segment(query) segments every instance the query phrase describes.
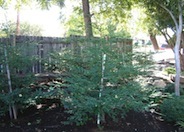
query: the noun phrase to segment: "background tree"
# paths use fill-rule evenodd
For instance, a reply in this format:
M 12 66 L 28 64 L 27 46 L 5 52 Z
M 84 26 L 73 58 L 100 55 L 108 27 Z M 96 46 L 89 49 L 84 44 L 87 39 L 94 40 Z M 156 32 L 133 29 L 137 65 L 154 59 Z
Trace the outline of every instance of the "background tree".
M 144 21 L 146 26 L 147 26 L 147 28 L 150 40 L 152 43 L 154 50 L 158 50 L 159 48 L 158 43 L 156 37 L 157 34 L 158 36 L 159 32 L 157 28 L 155 19 L 154 19 L 149 15 L 148 14 Z
M 28 0 L 16 0 L 15 5 L 14 5 L 16 12 L 17 10 L 16 25 L 16 30 L 15 34 L 18 35 L 20 35 L 20 15 L 21 9 L 23 6 L 30 5 L 35 2 L 39 5 L 41 9 L 49 9 L 52 5 L 56 5 L 62 8 L 64 5 L 64 0 L 54 0 L 50 1 L 46 0 L 30 0 L 32 1 Z M 0 1 L 0 4 L 3 9 L 5 8 L 3 7 L 7 7 L 7 9 L 9 5 L 11 5 L 12 0 L 7 0 L 9 1 Z
M 128 33 L 128 28 L 125 23 L 116 22 L 108 18 L 106 18 L 102 15 L 95 12 L 95 14 L 92 19 L 92 23 L 93 33 L 95 36 L 105 37 L 103 36 L 115 37 L 130 38 L 131 36 L 129 32 Z M 72 35 L 84 35 L 85 33 L 84 24 L 84 20 L 82 15 L 81 15 L 83 11 L 80 8 L 76 7 L 73 13 L 70 17 L 65 23 L 65 27 L 67 30 L 66 34 L 67 36 Z M 93 9 L 92 11 L 94 12 Z M 92 6 L 93 8 L 93 5 Z
M 17 12 L 17 15 L 16 22 L 17 20 L 16 25 L 16 33 L 14 34 L 19 35 L 20 35 L 20 11 L 22 6 L 25 5 L 27 5 L 31 2 L 27 0 L 16 0 L 16 3 L 15 8 Z
M 169 29 L 167 28 L 173 29 L 174 25 L 173 21 L 169 14 L 162 8 L 157 4 L 156 7 L 157 5 L 156 9 L 154 6 L 154 8 L 148 7 L 145 9 L 145 12 L 147 16 L 145 20 L 144 21 L 144 25 L 147 26 L 150 37 L 150 39 L 152 42 L 154 47 L 156 48 L 158 47 L 154 41 L 156 42 L 156 38 L 155 36 L 159 34 L 162 34 L 165 38 L 166 42 L 171 46 L 171 48 L 175 47 L 173 45 L 172 47 L 168 40 L 172 37 L 169 36 L 169 39 L 167 36 L 169 35 L 167 31 Z M 145 4 L 141 4 L 140 6 L 145 6 Z
M 85 26 L 86 37 L 89 37 L 87 38 L 92 37 L 93 37 L 92 24 L 91 20 L 92 14 L 91 16 L 90 9 L 89 0 L 82 0 L 83 13 Z
M 90 33 L 87 34 L 91 34 L 91 32 L 92 30 L 92 35 L 99 36 L 103 37 L 107 35 L 116 37 L 121 35 L 121 37 L 126 37 L 124 36 L 130 37 L 130 35 L 128 32 L 128 27 L 125 23 L 125 19 L 127 19 L 129 15 L 127 9 L 131 9 L 129 8 L 125 9 L 121 8 L 123 11 L 122 15 L 117 15 L 117 13 L 112 11 L 111 8 L 107 7 L 104 6 L 109 4 L 109 5 L 113 4 L 112 2 L 108 0 L 101 2 L 93 0 L 94 1 L 87 1 L 87 4 L 90 4 L 90 6 L 88 6 L 92 8 L 87 9 L 90 11 L 85 11 L 85 13 L 84 12 L 84 8 L 80 8 L 82 7 L 81 5 L 85 5 L 85 9 L 89 7 L 82 1 L 84 3 L 80 3 L 79 5 L 75 5 L 73 14 L 71 18 L 65 24 L 68 29 L 68 31 L 69 33 L 66 34 L 71 34 L 73 31 L 73 34 L 79 34 L 83 35 L 84 33 L 83 34 L 84 30 L 87 35 L 86 30 L 88 30 L 89 30 Z M 88 17 L 87 19 L 82 21 L 81 19 L 83 13 L 83 16 Z M 127 18 L 122 18 L 123 15 L 125 16 Z M 84 14 L 88 12 L 88 14 L 84 15 Z M 90 27 L 87 29 L 86 28 L 86 27 Z M 112 5 L 112 6 L 113 7 L 115 5 Z M 111 18 L 108 17 L 111 16 Z
M 22 23 L 20 25 L 20 29 L 19 33 L 20 31 L 19 35 L 32 36 L 41 36 L 42 34 L 42 29 L 37 25 L 33 25 L 26 22 Z M 8 35 L 6 31 L 8 30 L 9 32 L 9 34 L 15 34 L 16 28 L 16 23 L 9 21 L 11 22 L 6 23 L 2 23 L 0 26 L 0 36 L 3 37 L 7 36 Z
M 74 35 L 79 35 L 83 36 L 85 33 L 84 19 L 82 15 L 81 16 L 82 12 L 82 9 L 78 8 L 75 8 L 72 14 L 68 20 L 66 22 L 65 20 L 64 26 L 65 24 L 66 34 L 67 36 Z
M 174 47 L 175 61 L 176 72 L 175 83 L 175 94 L 178 96 L 180 96 L 180 87 L 179 89 L 180 83 L 181 66 L 180 63 L 180 52 L 181 40 L 181 36 L 183 28 L 183 7 L 184 1 L 180 0 L 174 1 L 176 0 L 165 0 L 161 1 L 157 0 L 155 1 L 147 0 L 143 0 L 138 2 L 143 2 L 143 3 L 148 10 L 152 12 L 153 15 L 155 12 L 155 17 L 158 22 L 157 24 L 161 24 L 157 26 L 160 27 L 164 26 L 163 25 L 163 22 L 167 29 L 168 28 L 172 28 L 175 33 L 176 38 Z M 172 22 L 167 20 L 171 20 L 172 18 Z M 166 18 L 168 19 L 163 19 Z

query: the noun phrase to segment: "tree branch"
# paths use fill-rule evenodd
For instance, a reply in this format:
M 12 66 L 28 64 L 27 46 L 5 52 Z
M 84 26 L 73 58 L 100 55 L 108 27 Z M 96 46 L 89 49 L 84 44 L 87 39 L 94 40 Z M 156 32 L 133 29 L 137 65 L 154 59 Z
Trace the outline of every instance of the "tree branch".
M 173 14 L 168 8 L 163 5 L 158 3 L 159 5 L 169 13 L 174 22 L 177 29 L 178 29 L 179 26 L 176 19 Z
M 183 24 L 183 13 L 182 15 L 183 11 L 182 6 L 183 5 L 181 1 L 178 3 L 179 13 L 179 25 L 180 27 L 178 28 L 182 28 Z

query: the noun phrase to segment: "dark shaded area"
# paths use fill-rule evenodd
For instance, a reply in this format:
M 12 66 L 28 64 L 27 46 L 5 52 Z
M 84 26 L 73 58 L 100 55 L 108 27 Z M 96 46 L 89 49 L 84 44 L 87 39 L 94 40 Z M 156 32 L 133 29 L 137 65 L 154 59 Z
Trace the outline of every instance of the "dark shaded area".
M 8 116 L 6 117 L 1 118 L 0 123 L 0 132 L 96 132 L 101 131 L 95 126 L 95 121 L 90 122 L 86 125 L 81 127 L 78 127 L 74 125 L 63 125 L 63 123 L 67 118 L 67 114 L 64 113 L 64 108 L 61 106 L 59 106 L 58 102 L 54 103 L 54 101 L 52 100 L 47 100 L 47 102 L 45 102 L 39 105 L 30 107 L 26 109 L 19 114 L 18 120 L 14 120 L 10 122 Z M 121 119 L 117 122 L 113 122 L 112 120 L 108 120 L 108 117 L 105 125 L 104 123 L 103 130 L 105 132 L 176 132 L 179 130 L 178 129 L 174 124 L 163 121 L 159 116 L 152 114 L 154 113 L 144 112 L 139 112 L 139 113 L 132 111 L 130 111 L 125 118 L 126 119 Z

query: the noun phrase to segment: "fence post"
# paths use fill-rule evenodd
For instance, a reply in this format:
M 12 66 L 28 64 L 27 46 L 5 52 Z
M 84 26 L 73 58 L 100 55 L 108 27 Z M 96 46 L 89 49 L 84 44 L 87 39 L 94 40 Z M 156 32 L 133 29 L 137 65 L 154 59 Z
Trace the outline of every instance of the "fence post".
M 15 47 L 16 45 L 16 35 L 12 34 L 14 35 L 10 35 L 9 41 L 11 45 Z

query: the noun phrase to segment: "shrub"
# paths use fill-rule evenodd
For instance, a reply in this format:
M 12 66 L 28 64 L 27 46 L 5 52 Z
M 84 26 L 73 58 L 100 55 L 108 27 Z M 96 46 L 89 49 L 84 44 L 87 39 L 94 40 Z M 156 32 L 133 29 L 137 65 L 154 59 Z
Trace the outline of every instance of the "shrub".
M 30 85 L 34 80 L 34 76 L 31 71 L 31 65 L 33 64 L 34 56 L 27 56 L 24 50 L 25 49 L 25 45 L 24 47 L 22 43 L 22 45 L 12 46 L 7 45 L 7 59 L 9 67 L 11 78 L 12 87 L 13 89 L 26 87 Z M 4 44 L 0 44 L 0 54 L 2 54 L 2 56 L 0 58 L 1 59 L 0 62 L 1 67 L 0 70 L 1 70 L 0 75 L 2 78 L 0 82 L 0 89 L 5 91 L 6 93 L 8 90 L 8 83 L 6 71 L 6 64 L 3 47 Z
M 164 118 L 169 121 L 174 121 L 174 122 L 182 124 L 181 122 L 184 122 L 184 105 L 183 107 L 184 101 L 184 96 L 179 96 L 181 97 L 175 97 L 168 99 L 165 100 L 161 106 L 161 111 L 164 115 Z
M 17 106 L 26 107 L 26 105 L 30 104 L 30 102 L 29 102 L 31 98 L 30 93 L 31 92 L 30 89 L 26 88 L 22 88 L 20 89 L 16 89 L 14 90 L 10 93 L 0 93 L 0 101 L 1 99 L 0 106 L 1 106 L 0 109 L 0 116 L 4 115 L 7 111 L 8 112 L 9 109 L 8 109 L 11 104 L 16 104 Z
M 34 63 L 33 62 L 33 57 L 27 57 L 26 54 L 23 49 L 25 48 L 25 47 L 21 45 L 13 46 L 8 45 L 4 46 L 4 44 L 0 43 L 0 78 L 1 76 L 0 85 L 0 99 L 1 97 L 0 108 L 1 114 L 5 113 L 9 109 L 8 107 L 15 104 L 16 105 L 21 105 L 25 104 L 26 99 L 28 101 L 30 97 L 29 96 L 29 91 L 27 87 L 34 81 L 34 77 L 29 68 L 30 68 L 30 64 Z M 7 65 L 9 66 L 8 69 L 10 72 L 10 76 L 11 76 L 10 80 L 8 80 L 7 73 Z M 12 93 L 11 90 L 9 88 L 10 83 L 9 85 L 8 81 L 11 81 Z M 6 57 L 5 54 L 5 50 L 6 52 Z
M 62 101 L 65 107 L 67 113 L 69 113 L 68 122 L 66 123 L 73 123 L 77 125 L 83 125 L 88 121 L 92 119 L 96 118 L 97 122 L 105 120 L 105 116 L 110 117 L 115 120 L 120 116 L 125 116 L 129 110 L 140 110 L 144 107 L 142 93 L 140 89 L 142 87 L 134 80 L 137 76 L 145 74 L 146 66 L 142 66 L 149 62 L 140 54 L 125 53 L 120 47 L 113 43 L 107 44 L 107 42 L 102 40 L 102 42 L 96 41 L 92 43 L 91 41 L 85 44 L 78 47 L 80 49 L 75 49 L 75 53 L 70 51 L 63 52 L 55 55 L 55 59 L 60 62 L 58 65 L 59 71 L 67 75 L 64 82 L 67 87 L 64 92 L 64 98 Z M 106 55 L 106 58 L 103 56 Z
M 167 67 L 167 69 L 166 67 L 164 71 L 168 74 L 176 74 L 176 72 L 175 68 L 171 67 Z

